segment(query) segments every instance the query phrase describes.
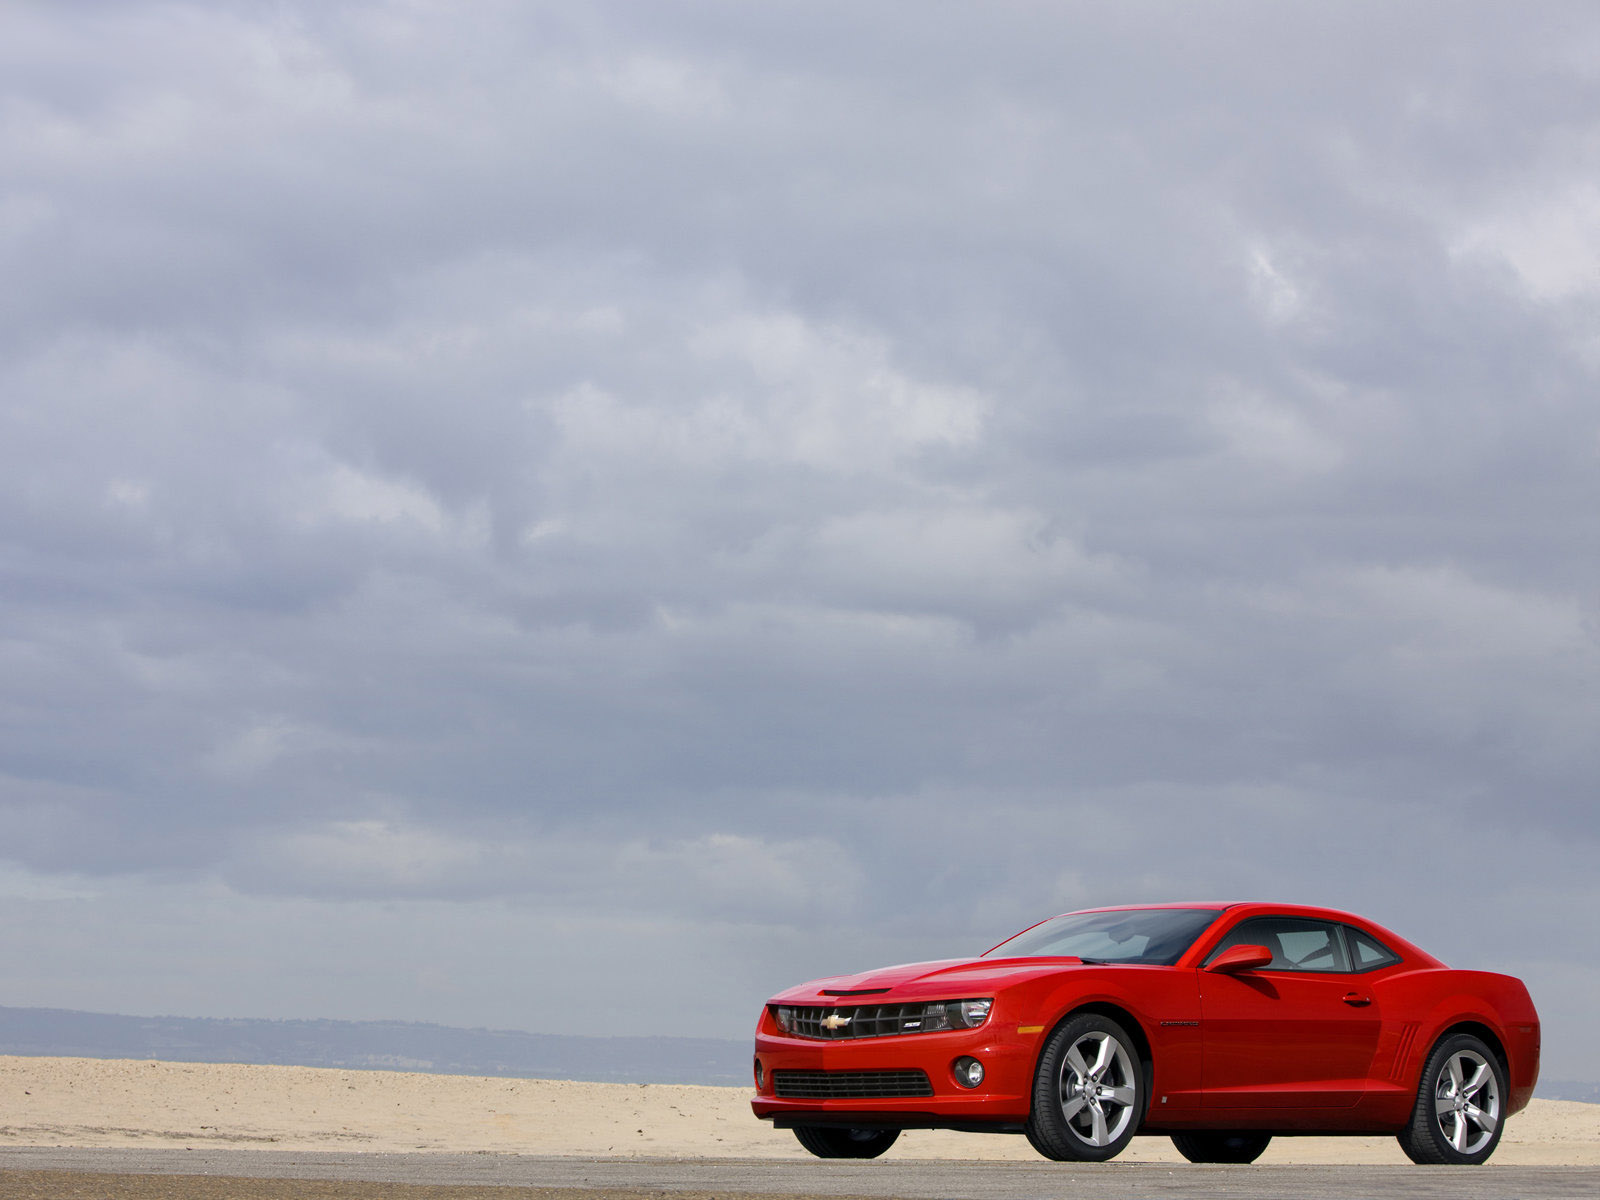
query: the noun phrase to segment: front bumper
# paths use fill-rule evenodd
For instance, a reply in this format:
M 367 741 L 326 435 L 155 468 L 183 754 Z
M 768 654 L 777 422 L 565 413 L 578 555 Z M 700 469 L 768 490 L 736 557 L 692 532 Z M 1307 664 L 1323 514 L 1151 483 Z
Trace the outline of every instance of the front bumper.
M 1016 1025 L 1008 1027 L 990 1021 L 979 1029 L 827 1041 L 793 1037 L 772 1031 L 765 1020 L 755 1039 L 755 1058 L 761 1080 L 751 1104 L 756 1117 L 772 1120 L 780 1128 L 801 1124 L 842 1124 L 907 1128 L 1015 1128 L 1027 1119 L 1030 1107 L 1036 1039 L 1016 1034 Z M 868 1072 L 922 1070 L 927 1076 L 933 1095 L 862 1098 L 785 1098 L 775 1094 L 774 1072 L 787 1070 Z M 978 1059 L 984 1065 L 984 1080 L 975 1088 L 961 1087 L 954 1079 L 953 1064 L 964 1056 Z

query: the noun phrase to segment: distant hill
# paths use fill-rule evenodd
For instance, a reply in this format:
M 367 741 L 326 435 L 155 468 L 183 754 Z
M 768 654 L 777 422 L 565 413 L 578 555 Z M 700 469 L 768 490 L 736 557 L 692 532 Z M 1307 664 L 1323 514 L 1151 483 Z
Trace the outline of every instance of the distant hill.
M 661 1037 L 591 1037 L 461 1028 L 393 1021 L 283 1020 L 124 1016 L 64 1010 L 0 1007 L 0 1055 L 159 1059 L 169 1061 L 268 1064 L 614 1082 L 737 1085 L 750 1082 L 750 1043 L 722 1039 Z
M 591 1037 L 473 1029 L 393 1021 L 283 1020 L 124 1016 L 67 1010 L 0 1007 L 0 1055 L 157 1059 L 184 1062 L 220 1062 L 635 1083 L 670 1083 L 736 1086 L 750 1083 L 750 1042 L 725 1039 L 658 1037 Z M 1536 1092 L 1540 1098 L 1600 1102 L 1600 1083 L 1541 1079 Z
M 1557 1080 L 1547 1081 L 1541 1079 L 1536 1087 L 1536 1095 L 1542 1099 L 1580 1101 L 1592 1103 L 1600 1103 L 1600 1083 Z

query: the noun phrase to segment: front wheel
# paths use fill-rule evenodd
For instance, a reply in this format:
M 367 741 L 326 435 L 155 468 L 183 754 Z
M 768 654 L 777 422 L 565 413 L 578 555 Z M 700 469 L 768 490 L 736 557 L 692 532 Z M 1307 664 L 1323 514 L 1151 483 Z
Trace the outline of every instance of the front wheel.
M 1272 1140 L 1270 1134 L 1241 1131 L 1196 1131 L 1171 1134 L 1171 1140 L 1176 1148 L 1189 1162 L 1199 1164 L 1250 1164 L 1262 1154 Z
M 1413 1162 L 1425 1165 L 1475 1165 L 1486 1161 L 1496 1147 L 1502 1132 L 1508 1088 L 1502 1066 L 1493 1051 L 1479 1039 L 1469 1034 L 1458 1034 L 1442 1040 L 1430 1054 L 1422 1074 L 1417 1099 L 1408 1125 L 1398 1136 L 1399 1145 Z
M 899 1129 L 871 1129 L 825 1126 L 794 1126 L 793 1132 L 803 1147 L 815 1156 L 822 1158 L 847 1158 L 868 1159 L 878 1157 L 892 1146 L 900 1134 Z
M 1127 1147 L 1143 1117 L 1144 1096 L 1143 1071 L 1133 1039 L 1119 1023 L 1099 1014 L 1085 1013 L 1065 1021 L 1050 1038 L 1036 1068 L 1031 1112 L 1025 1129 L 1030 1142 L 1043 1156 L 1059 1161 L 1107 1161 Z

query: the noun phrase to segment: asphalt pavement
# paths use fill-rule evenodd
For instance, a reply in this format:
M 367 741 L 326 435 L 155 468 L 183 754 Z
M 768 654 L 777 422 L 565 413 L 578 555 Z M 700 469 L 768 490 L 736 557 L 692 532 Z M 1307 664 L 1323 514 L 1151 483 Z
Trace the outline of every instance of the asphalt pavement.
M 1600 1167 L 1501 1167 L 1441 1168 L 1394 1166 L 1201 1166 L 1137 1163 L 1091 1165 L 913 1160 L 833 1161 L 542 1157 L 485 1153 L 449 1154 L 300 1153 L 283 1151 L 92 1149 L 0 1147 L 0 1198 L 37 1193 L 6 1188 L 30 1172 L 61 1171 L 128 1177 L 166 1176 L 167 1195 L 184 1195 L 180 1177 L 245 1180 L 317 1180 L 415 1185 L 437 1195 L 491 1187 L 535 1192 L 576 1190 L 606 1193 L 688 1192 L 720 1196 L 898 1198 L 904 1200 L 1088 1200 L 1141 1197 L 1293 1197 L 1368 1200 L 1375 1197 L 1453 1200 L 1600 1196 Z

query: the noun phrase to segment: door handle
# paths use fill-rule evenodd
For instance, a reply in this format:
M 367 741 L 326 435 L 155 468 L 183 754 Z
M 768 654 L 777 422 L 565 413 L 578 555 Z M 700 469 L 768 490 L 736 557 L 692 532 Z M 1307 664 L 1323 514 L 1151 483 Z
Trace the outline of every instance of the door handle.
M 1371 996 L 1357 992 L 1352 991 L 1343 996 L 1343 1002 L 1354 1007 L 1360 1007 L 1369 1005 L 1373 1002 Z

